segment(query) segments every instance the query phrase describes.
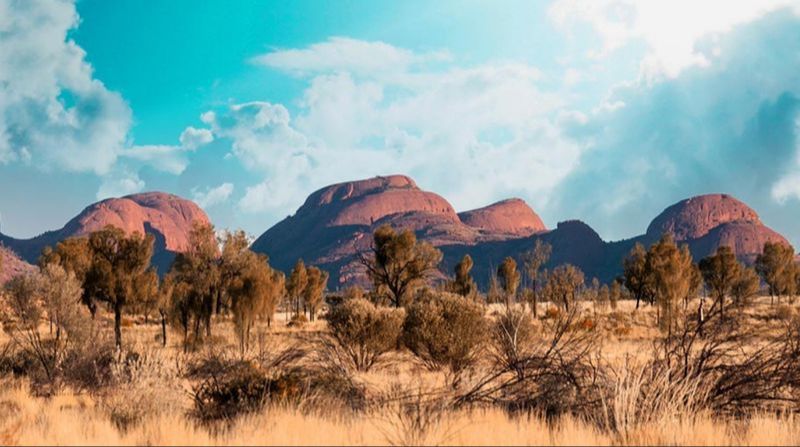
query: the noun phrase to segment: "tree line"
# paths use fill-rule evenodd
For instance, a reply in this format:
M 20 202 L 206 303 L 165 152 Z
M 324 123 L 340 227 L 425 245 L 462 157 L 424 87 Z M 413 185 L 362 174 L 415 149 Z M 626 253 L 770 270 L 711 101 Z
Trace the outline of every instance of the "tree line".
M 540 303 L 549 302 L 568 313 L 581 298 L 614 308 L 620 299 L 633 298 L 638 309 L 642 303 L 657 306 L 660 326 L 669 333 L 680 305 L 685 313 L 691 299 L 703 290 L 697 313 L 700 320 L 718 308 L 722 317 L 729 306 L 740 307 L 759 292 L 762 280 L 772 297 L 790 296 L 800 289 L 800 272 L 790 245 L 767 242 L 752 268 L 740 263 L 729 246 L 720 246 L 715 253 L 695 263 L 687 246 L 678 246 L 668 234 L 647 248 L 637 243 L 622 261 L 623 273 L 610 284 L 601 284 L 596 278 L 588 282 L 580 268 L 566 263 L 546 270 L 553 247 L 537 239 L 533 247 L 518 258 L 506 257 L 491 275 L 489 289 L 482 295 L 472 275 L 473 261 L 467 254 L 456 264 L 452 276 L 443 279 L 439 269 L 443 253 L 425 241 L 418 241 L 413 231 L 381 226 L 374 232 L 371 248 L 357 257 L 373 288 L 367 292 L 357 286 L 346 290 L 341 298 L 365 297 L 374 303 L 405 309 L 426 289 L 443 291 L 475 301 L 527 304 L 534 318 Z M 249 346 L 253 325 L 261 318 L 270 326 L 279 305 L 284 303 L 294 323 L 315 319 L 325 300 L 329 274 L 316 266 L 307 266 L 299 259 L 288 275 L 270 266 L 268 257 L 251 251 L 244 231 L 226 232 L 218 237 L 212 225 L 196 223 L 189 233 L 189 250 L 178 254 L 163 279 L 151 264 L 154 240 L 153 235 L 130 234 L 111 226 L 84 237 L 67 239 L 45 249 L 40 258 L 40 284 L 48 278 L 77 285 L 64 288 L 94 317 L 100 304 L 113 313 L 116 346 L 122 347 L 122 318 L 129 313 L 160 320 L 162 343 L 166 344 L 168 325 L 179 330 L 187 349 L 212 336 L 214 317 L 221 315 L 231 316 L 242 351 Z M 17 278 L 6 286 L 7 301 L 46 302 L 42 285 L 34 287 Z M 51 308 L 40 312 L 60 328 L 58 312 Z

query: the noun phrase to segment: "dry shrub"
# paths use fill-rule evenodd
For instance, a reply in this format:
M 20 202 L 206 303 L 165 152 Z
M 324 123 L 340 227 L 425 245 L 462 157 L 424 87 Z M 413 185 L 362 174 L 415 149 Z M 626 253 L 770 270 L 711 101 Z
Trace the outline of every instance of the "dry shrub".
M 403 339 L 405 346 L 430 369 L 435 370 L 446 368 L 453 376 L 455 384 L 461 372 L 475 363 L 487 339 L 488 325 L 484 315 L 484 307 L 459 295 L 435 291 L 427 291 L 408 308 L 407 315 L 403 328 Z
M 791 305 L 787 304 L 778 304 L 775 308 L 775 318 L 779 320 L 788 322 L 793 318 L 795 314 L 795 309 Z
M 535 328 L 531 315 L 522 308 L 516 307 L 507 307 L 504 311 L 499 312 L 492 326 L 491 335 L 491 354 L 494 362 L 502 368 L 515 371 L 518 375 L 524 373 L 524 366 L 523 361 L 528 355 L 535 336 Z
M 108 414 L 112 422 L 123 431 L 147 418 L 179 412 L 183 409 L 183 402 L 186 393 L 181 384 L 174 363 L 163 357 L 163 352 L 146 350 L 139 353 L 131 351 L 116 353 L 110 365 L 110 378 L 109 385 L 100 395 L 101 406 Z
M 357 370 L 366 371 L 376 364 L 382 355 L 396 348 L 402 330 L 405 313 L 403 309 L 394 309 L 379 307 L 363 298 L 351 299 L 331 308 L 328 313 L 327 318 L 331 334 L 330 343 L 325 343 L 338 357 L 340 352 Z
M 574 307 L 556 320 L 547 320 L 539 335 L 531 338 L 519 359 L 512 364 L 496 360 L 485 374 L 472 383 L 454 400 L 457 405 L 482 402 L 495 404 L 514 411 L 522 410 L 540 412 L 550 419 L 566 414 L 592 415 L 600 405 L 600 393 L 603 389 L 603 372 L 596 361 L 599 354 L 599 339 L 596 331 L 575 330 L 579 315 Z

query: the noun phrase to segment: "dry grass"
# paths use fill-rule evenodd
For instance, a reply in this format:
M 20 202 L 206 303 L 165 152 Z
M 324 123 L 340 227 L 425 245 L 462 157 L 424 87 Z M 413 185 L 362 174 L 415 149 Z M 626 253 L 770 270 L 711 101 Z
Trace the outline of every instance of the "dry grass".
M 333 404 L 313 407 L 289 404 L 272 404 L 257 412 L 246 414 L 226 423 L 203 424 L 190 416 L 192 381 L 184 378 L 174 382 L 163 381 L 160 377 L 175 375 L 204 351 L 184 356 L 178 335 L 171 335 L 166 348 L 160 348 L 158 324 L 134 319 L 124 330 L 125 342 L 142 355 L 123 386 L 101 393 L 79 394 L 64 388 L 50 398 L 32 396 L 29 382 L 19 379 L 0 379 L 0 445 L 468 445 L 797 445 L 800 441 L 800 419 L 796 415 L 756 414 L 747 419 L 723 419 L 692 407 L 690 400 L 676 398 L 673 406 L 654 407 L 644 418 L 639 407 L 636 418 L 628 418 L 640 378 L 634 363 L 650 353 L 657 335 L 655 309 L 646 306 L 634 312 L 633 302 L 620 302 L 616 311 L 596 311 L 584 302 L 584 313 L 601 333 L 603 359 L 629 375 L 617 377 L 615 401 L 605 402 L 616 419 L 629 422 L 612 430 L 597 421 L 585 421 L 573 415 L 549 419 L 530 413 L 510 413 L 493 406 L 456 409 L 435 402 L 413 404 L 393 402 L 355 412 Z M 412 392 L 447 388 L 446 373 L 428 370 L 407 351 L 388 352 L 383 362 L 368 372 L 352 371 L 353 377 L 372 398 L 390 395 L 398 389 Z M 327 329 L 325 320 L 314 321 L 301 328 L 289 327 L 283 315 L 278 315 L 271 328 L 261 325 L 256 329 L 250 359 L 306 342 Z M 796 305 L 768 306 L 769 298 L 761 298 L 747 311 L 746 322 L 765 339 L 775 334 L 786 315 L 798 314 Z M 212 348 L 238 357 L 231 323 L 222 319 L 215 324 Z M 120 424 L 115 415 L 141 409 L 129 424 Z M 684 396 L 691 395 L 692 389 L 674 390 Z M 167 398 L 167 407 L 159 406 L 160 399 Z M 623 362 L 633 362 L 629 369 L 622 369 Z M 537 321 L 535 326 L 541 329 L 544 323 Z
M 512 417 L 497 409 L 449 412 L 439 415 L 423 433 L 408 433 L 413 424 L 406 424 L 392 411 L 377 415 L 325 417 L 307 414 L 291 408 L 271 408 L 239 419 L 231 426 L 214 429 L 200 426 L 179 414 L 164 414 L 147 420 L 125 432 L 116 427 L 90 398 L 66 394 L 46 399 L 31 397 L 22 386 L 6 387 L 0 396 L 0 407 L 4 413 L 0 423 L 0 444 L 9 445 L 395 445 L 407 443 L 433 445 L 616 445 L 623 442 L 633 445 L 794 445 L 800 440 L 800 421 L 794 417 L 757 416 L 746 422 L 718 422 L 705 415 L 688 418 L 670 418 L 639 427 L 624 441 L 574 418 L 565 418 L 549 424 L 537 416 Z

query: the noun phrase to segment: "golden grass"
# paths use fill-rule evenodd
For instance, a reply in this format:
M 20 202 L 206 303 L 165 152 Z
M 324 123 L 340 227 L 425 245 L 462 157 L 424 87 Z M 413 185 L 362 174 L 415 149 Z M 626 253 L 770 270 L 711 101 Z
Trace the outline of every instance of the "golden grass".
M 666 420 L 639 428 L 626 439 L 600 431 L 594 426 L 572 418 L 565 418 L 550 424 L 535 416 L 512 417 L 498 409 L 446 412 L 424 432 L 409 433 L 409 427 L 391 412 L 382 415 L 332 416 L 309 415 L 292 408 L 269 408 L 260 413 L 242 417 L 229 427 L 205 428 L 178 414 L 165 415 L 147 420 L 127 431 L 120 431 L 89 398 L 71 395 L 60 395 L 47 399 L 31 397 L 22 386 L 12 386 L 1 393 L 0 443 L 7 445 L 392 445 L 413 444 L 436 445 L 765 445 L 796 445 L 800 439 L 800 421 L 793 417 L 757 416 L 746 422 L 715 421 L 707 415 Z
M 745 421 L 717 419 L 707 414 L 666 414 L 630 427 L 625 433 L 608 432 L 595 424 L 568 417 L 549 423 L 537 415 L 513 416 L 497 408 L 445 411 L 430 416 L 421 429 L 419 423 L 390 408 L 364 413 L 351 413 L 332 408 L 299 409 L 294 407 L 268 407 L 261 412 L 240 417 L 229 425 L 209 427 L 198 424 L 183 411 L 160 412 L 124 430 L 113 423 L 106 403 L 85 395 L 78 395 L 65 390 L 50 398 L 32 397 L 27 383 L 18 381 L 0 382 L 0 445 L 393 445 L 414 444 L 439 445 L 800 445 L 800 420 L 795 416 L 757 415 Z M 595 311 L 589 307 L 584 310 L 598 320 L 598 329 L 604 331 L 603 356 L 610 361 L 643 357 L 648 354 L 658 333 L 654 308 L 646 306 L 634 312 L 634 302 L 621 302 L 616 310 Z M 387 393 L 394 387 L 419 389 L 441 387 L 447 382 L 442 374 L 425 370 L 407 353 L 394 352 L 387 355 L 387 363 L 367 373 L 359 373 L 358 378 L 373 394 Z M 161 329 L 154 321 L 146 325 L 138 318 L 122 332 L 126 343 L 140 352 L 160 352 L 167 360 L 181 356 L 181 338 L 172 332 L 166 349 L 162 349 L 157 337 Z M 265 345 L 253 349 L 280 349 L 296 343 L 309 333 L 326 330 L 323 319 L 299 328 L 287 327 L 285 315 L 277 315 L 271 328 L 260 325 L 255 332 Z M 797 311 L 796 306 L 787 309 L 768 305 L 770 298 L 762 297 L 748 311 L 747 322 L 765 336 L 777 329 L 776 322 Z M 215 344 L 235 346 L 231 322 L 220 320 L 214 326 Z M 184 406 L 187 410 L 191 405 L 191 398 L 186 392 Z M 545 304 L 539 311 L 544 314 Z

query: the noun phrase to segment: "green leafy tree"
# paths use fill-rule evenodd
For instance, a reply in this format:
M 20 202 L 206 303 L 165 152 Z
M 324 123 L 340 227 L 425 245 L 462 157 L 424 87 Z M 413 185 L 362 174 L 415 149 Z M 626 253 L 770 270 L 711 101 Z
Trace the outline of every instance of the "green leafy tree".
M 377 291 L 385 293 L 392 304 L 396 307 L 405 305 L 417 288 L 424 284 L 429 276 L 435 271 L 442 258 L 442 253 L 426 242 L 418 242 L 414 233 L 407 229 L 397 233 L 391 226 L 383 225 L 376 230 L 373 236 L 373 243 L 369 254 L 360 253 L 360 260 Z

